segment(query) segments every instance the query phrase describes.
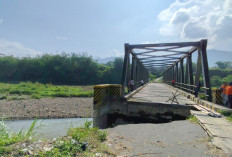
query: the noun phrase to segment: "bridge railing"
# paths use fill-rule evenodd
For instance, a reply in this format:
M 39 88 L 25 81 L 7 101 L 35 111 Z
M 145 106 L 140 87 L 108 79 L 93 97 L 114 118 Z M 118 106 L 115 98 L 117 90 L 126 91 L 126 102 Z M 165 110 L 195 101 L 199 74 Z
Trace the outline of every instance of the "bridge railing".
M 177 82 L 175 82 L 174 87 L 178 88 L 187 92 L 194 94 L 195 90 L 197 87 L 198 86 L 186 84 Z M 210 96 L 204 93 L 206 92 L 198 92 L 199 95 L 203 95 L 204 97 L 208 97 Z M 210 89 L 205 87 L 201 87 L 201 89 L 208 90 L 210 90 Z M 172 85 L 171 81 L 167 81 L 166 84 Z M 201 91 L 203 90 L 199 90 Z
M 209 101 L 212 101 L 212 96 L 210 82 L 209 72 L 207 54 L 207 49 L 206 51 L 207 45 L 207 40 L 202 40 L 198 42 L 197 41 L 197 45 L 195 45 L 185 54 L 181 57 L 174 63 L 170 66 L 168 68 L 163 74 L 163 82 L 168 83 L 169 83 L 173 80 L 175 80 L 176 87 L 177 87 L 186 91 L 192 94 L 195 90 L 200 81 L 200 77 L 202 74 L 202 85 L 205 85 L 204 86 L 200 88 L 205 92 L 203 93 L 199 93 L 204 95 L 205 99 Z M 195 76 L 193 76 L 192 55 L 196 51 L 198 55 L 196 67 Z M 184 67 L 184 61 L 186 58 L 186 63 Z
M 224 104 L 223 103 L 222 97 L 220 89 L 213 88 L 212 90 L 211 88 L 212 92 L 212 102 L 216 104 L 222 105 L 226 105 Z M 193 94 L 195 92 L 195 88 L 198 86 L 193 85 L 185 84 L 177 82 L 174 85 L 175 88 L 178 88 L 189 93 Z M 199 92 L 199 95 L 204 95 L 202 96 L 207 97 L 209 96 L 204 94 L 206 93 L 202 92 Z M 171 81 L 167 81 L 166 84 L 170 85 L 171 87 L 172 85 Z M 205 90 L 209 90 L 209 88 L 204 87 L 200 87 Z M 184 87 L 180 85 L 184 85 L 185 87 Z M 193 90 L 191 89 L 189 88 L 193 88 Z M 188 88 L 186 88 L 187 85 Z

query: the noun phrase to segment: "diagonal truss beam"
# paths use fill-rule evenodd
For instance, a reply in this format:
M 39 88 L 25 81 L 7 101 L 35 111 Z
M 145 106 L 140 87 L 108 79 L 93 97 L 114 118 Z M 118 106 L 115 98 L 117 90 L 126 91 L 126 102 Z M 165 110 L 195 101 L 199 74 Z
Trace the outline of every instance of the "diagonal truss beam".
M 170 52 L 175 52 L 181 54 L 188 53 L 186 51 L 182 51 L 168 50 L 161 50 L 159 51 L 153 50 L 151 51 L 147 51 L 136 53 L 136 55 L 141 55 L 154 52 L 163 52 L 161 51 Z
M 168 54 L 166 54 L 170 56 L 174 55 L 187 54 L 187 52 L 175 52 L 177 53 Z M 151 54 L 142 53 L 144 54 L 136 54 L 134 55 L 145 56 L 155 56 Z M 154 55 L 157 56 L 159 55 Z
M 166 68 L 170 66 L 160 65 L 149 65 L 145 67 L 150 68 L 158 68 L 162 67 Z
M 191 46 L 198 47 L 200 46 L 200 43 L 198 42 L 177 42 L 175 43 L 166 43 L 150 44 L 142 44 L 130 45 L 131 50 L 132 49 L 137 48 L 152 47 L 165 47 L 170 46 L 168 47 L 172 46 L 187 47 Z
M 141 62 L 150 61 L 155 61 L 153 62 L 158 61 L 177 61 L 175 60 L 180 58 L 165 58 L 167 59 L 163 59 L 157 60 L 158 59 L 152 60 L 147 60 Z
M 173 65 L 171 64 L 159 64 L 155 63 L 157 64 L 154 63 L 152 64 L 144 64 L 145 66 L 154 65 Z
M 141 48 L 143 47 L 135 48 L 136 49 L 141 49 L 150 50 L 159 51 L 163 51 L 175 49 L 182 48 L 179 46 L 175 46 L 173 47 L 168 47 L 161 49 L 156 49 L 148 47 L 145 47 Z
M 172 57 L 170 56 L 180 55 L 178 54 L 172 54 L 170 55 L 160 55 L 162 56 L 154 55 L 149 55 L 148 57 L 140 58 L 138 59 L 142 60 L 152 58 L 171 58 L 180 59 L 180 57 L 176 58 L 178 57 Z
M 171 61 L 173 62 L 143 62 L 144 66 L 146 64 L 154 64 L 152 63 L 156 64 L 154 63 L 159 64 L 171 64 L 171 65 L 176 61 Z
M 179 46 L 175 47 L 162 49 L 158 49 L 148 48 L 138 48 L 136 49 L 150 50 L 152 51 L 147 51 L 136 53 L 136 55 L 140 55 L 148 53 L 157 52 L 164 52 L 162 51 L 169 52 L 174 52 L 183 53 L 181 54 L 186 53 L 188 53 L 186 51 L 182 51 L 172 50 L 174 49 L 181 48 Z
M 176 60 L 181 58 L 179 57 L 168 57 L 170 56 L 164 57 L 158 57 L 160 56 L 156 57 L 157 58 L 164 58 L 171 59 L 175 59 Z M 154 60 L 155 56 L 150 56 L 152 57 L 141 58 L 138 59 L 143 60 L 148 60 L 146 59 L 151 60 L 149 59 L 153 58 Z

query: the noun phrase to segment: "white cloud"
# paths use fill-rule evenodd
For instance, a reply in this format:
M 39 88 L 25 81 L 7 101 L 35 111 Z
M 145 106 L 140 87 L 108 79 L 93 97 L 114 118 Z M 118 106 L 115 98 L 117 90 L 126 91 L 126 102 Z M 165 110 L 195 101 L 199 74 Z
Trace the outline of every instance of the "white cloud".
M 1 17 L 0 20 L 0 24 L 3 23 L 3 19 Z
M 66 37 L 61 36 L 57 36 L 56 39 L 59 40 L 68 40 L 68 38 Z
M 124 53 L 119 51 L 120 50 L 114 49 L 112 51 L 115 55 L 113 56 L 119 57 L 123 57 L 124 55 Z
M 208 38 L 209 42 L 211 48 L 225 49 L 225 46 L 220 46 L 220 44 L 218 43 L 229 44 L 232 38 L 232 30 L 231 32 L 232 24 L 232 0 L 193 0 L 183 1 L 177 0 L 171 4 L 168 8 L 160 12 L 158 18 L 162 23 L 160 30 L 160 34 L 167 36 L 172 36 L 179 37 L 181 41 L 198 40 L 204 38 Z
M 0 39 L 0 53 L 6 55 L 11 55 L 19 57 L 34 57 L 38 55 L 42 55 L 43 53 L 44 52 L 34 50 L 26 47 L 22 45 L 22 44 L 18 42 L 10 41 L 4 39 Z
M 141 44 L 154 44 L 154 42 L 148 41 L 144 41 L 146 42 L 142 42 Z

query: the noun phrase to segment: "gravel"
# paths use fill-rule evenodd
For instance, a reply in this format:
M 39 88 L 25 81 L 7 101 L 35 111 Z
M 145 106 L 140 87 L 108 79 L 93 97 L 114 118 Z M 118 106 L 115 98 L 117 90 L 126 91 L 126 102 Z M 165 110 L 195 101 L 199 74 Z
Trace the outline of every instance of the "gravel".
M 39 99 L 19 100 L 6 101 L 8 100 L 0 100 L 0 117 L 12 120 L 25 119 L 32 119 L 37 118 L 41 119 L 54 118 L 83 118 L 83 117 L 87 118 L 92 117 L 93 113 L 93 98 L 43 98 Z

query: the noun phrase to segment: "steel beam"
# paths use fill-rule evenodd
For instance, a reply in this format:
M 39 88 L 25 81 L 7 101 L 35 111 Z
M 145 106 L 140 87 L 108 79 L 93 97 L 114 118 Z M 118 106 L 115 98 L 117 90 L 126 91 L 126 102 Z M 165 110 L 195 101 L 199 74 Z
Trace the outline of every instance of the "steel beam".
M 186 60 L 186 64 L 185 73 L 184 82 L 185 86 L 183 86 L 187 89 L 189 89 L 189 87 L 185 85 L 189 83 L 189 59 L 187 56 Z M 187 90 L 186 90 L 187 92 L 189 91 Z
M 199 42 L 178 42 L 176 43 L 167 43 L 151 44 L 142 44 L 134 45 L 130 45 L 130 48 L 134 48 L 132 49 L 137 48 L 152 47 L 161 47 L 174 46 L 185 47 L 194 46 L 199 47 Z
M 139 71 L 138 70 L 139 62 L 140 61 L 136 60 L 136 74 L 135 85 L 137 88 L 136 82 L 138 82 Z
M 201 63 L 202 65 L 201 61 L 201 57 L 200 48 L 198 51 L 198 56 L 196 68 L 195 78 L 194 85 L 197 86 L 199 82 L 201 71 Z
M 136 60 L 134 56 L 132 56 L 132 60 L 131 71 L 131 80 L 134 80 L 135 76 L 134 77 L 135 73 L 135 60 Z
M 168 65 L 166 66 L 171 65 L 173 64 L 163 64 L 154 63 L 150 64 L 144 64 L 145 66 L 154 65 Z
M 182 83 L 181 85 L 183 88 L 184 80 L 184 72 L 183 59 L 180 61 L 180 83 Z
M 169 56 L 175 56 L 180 54 L 170 54 L 168 55 L 163 55 L 159 56 L 155 55 L 149 55 L 149 57 L 143 58 L 138 58 L 141 60 L 151 58 L 164 58 L 168 57 L 172 58 Z M 180 57 L 177 58 L 177 57 L 174 58 L 180 59 Z M 148 55 L 147 54 L 147 56 L 148 56 Z
M 142 62 L 143 64 L 148 63 L 154 63 L 152 62 L 157 63 L 165 63 L 176 62 L 174 61 L 161 61 L 163 60 L 159 61 L 154 61 L 156 60 L 148 61 L 146 60 Z
M 136 49 L 148 50 L 159 51 L 165 51 L 175 49 L 182 48 L 178 46 L 174 46 L 172 47 L 167 47 L 160 49 L 147 47 L 139 48 L 133 48 Z
M 175 61 L 176 59 L 170 58 L 169 59 L 167 58 L 167 59 L 160 59 L 160 60 L 157 60 L 155 59 L 155 60 L 145 60 L 145 61 Z M 142 63 L 143 63 L 143 60 Z M 178 59 L 178 58 L 177 58 Z
M 179 72 L 178 67 L 178 62 L 174 65 L 176 66 L 175 73 L 175 77 L 176 77 L 175 81 L 178 82 L 179 82 L 178 78 L 179 80 L 178 70 Z
M 130 49 L 129 48 L 129 44 L 126 43 L 124 46 L 125 52 L 124 57 L 124 61 L 122 75 L 121 86 L 122 84 L 122 94 L 124 97 L 125 93 L 125 89 L 128 71 L 127 72 L 128 68 L 128 64 L 129 54 Z
M 207 89 L 208 87 L 208 91 L 206 88 L 205 90 L 205 94 L 208 95 L 208 100 L 211 101 L 212 101 L 211 85 L 210 84 L 209 68 L 208 67 L 207 52 L 206 50 L 207 46 L 207 40 L 201 40 L 201 45 L 200 50 L 201 56 L 202 70 L 204 85 Z
M 172 80 L 175 80 L 175 70 L 173 65 L 171 69 L 172 69 Z
M 189 74 L 189 84 L 192 85 L 194 84 L 193 79 L 193 74 L 192 61 L 192 54 L 189 54 L 188 59 L 188 65 L 189 71 L 188 69 L 189 73 L 188 76 Z M 190 89 L 193 90 L 193 88 L 194 87 L 190 86 Z
M 144 58 L 140 58 L 138 59 L 143 60 L 153 58 L 162 58 L 175 59 L 180 59 L 180 57 L 173 57 L 165 56 L 167 57 L 159 56 L 147 55 L 145 55 L 149 57 Z
M 188 53 L 186 51 L 182 51 L 170 50 L 163 50 L 159 49 L 161 50 L 155 50 L 147 51 L 136 53 L 136 55 L 141 55 L 149 53 L 158 52 L 163 52 L 161 51 L 170 52 L 175 52 L 181 54 L 185 53 L 183 54 Z

